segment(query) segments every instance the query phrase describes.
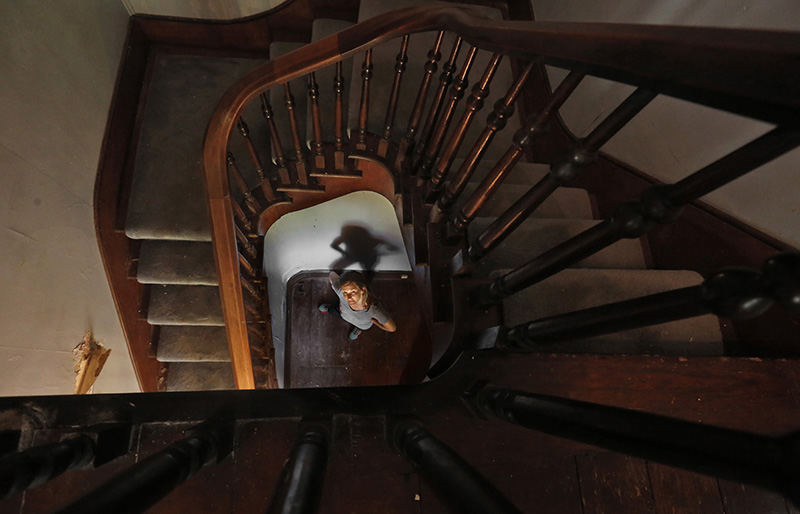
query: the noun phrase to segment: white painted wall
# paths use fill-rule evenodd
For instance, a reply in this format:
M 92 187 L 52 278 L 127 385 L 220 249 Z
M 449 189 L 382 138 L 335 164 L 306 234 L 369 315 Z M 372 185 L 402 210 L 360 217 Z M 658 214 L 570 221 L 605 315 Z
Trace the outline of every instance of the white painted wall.
M 0 193 L 0 395 L 70 394 L 75 384 L 70 351 L 81 340 L 88 327 L 112 352 L 94 388 L 95 392 L 120 392 L 139 391 L 98 251 L 93 223 L 93 190 L 100 148 L 127 26 L 127 14 L 121 3 L 102 0 L 82 0 L 78 2 L 43 2 L 39 0 L 0 1 Z
M 201 19 L 229 20 L 257 14 L 276 7 L 286 0 L 121 0 L 129 14 L 146 14 Z
M 602 149 L 606 152 L 664 182 L 675 182 L 769 130 L 770 125 L 660 95 Z M 800 3 L 795 0 L 703 0 L 662 0 L 654 2 L 631 0 L 532 0 L 536 19 L 543 21 L 563 21 L 662 24 L 791 30 L 800 32 Z M 798 170 L 800 166 L 800 150 L 796 149 L 703 198 L 708 203 L 793 246 L 800 247 L 800 204 L 797 200 Z M 587 78 L 560 110 L 567 127 L 579 136 L 585 135 L 632 91 L 630 87 L 595 78 Z M 551 84 L 556 85 L 567 74 L 562 70 L 550 68 Z
M 268 279 L 269 300 L 277 373 L 279 385 L 283 386 L 285 320 L 286 316 L 286 284 L 293 276 L 302 271 L 329 271 L 333 262 L 342 256 L 330 244 L 339 236 L 346 225 L 356 225 L 367 230 L 372 237 L 386 242 L 395 247 L 396 251 L 387 251 L 384 245 L 378 252 L 380 256 L 375 265 L 374 271 L 410 271 L 411 267 L 407 257 L 400 228 L 394 208 L 386 198 L 376 192 L 360 191 L 343 196 L 315 206 L 282 216 L 270 228 L 264 237 L 264 256 L 263 269 Z M 352 264 L 345 269 L 363 270 L 359 264 Z

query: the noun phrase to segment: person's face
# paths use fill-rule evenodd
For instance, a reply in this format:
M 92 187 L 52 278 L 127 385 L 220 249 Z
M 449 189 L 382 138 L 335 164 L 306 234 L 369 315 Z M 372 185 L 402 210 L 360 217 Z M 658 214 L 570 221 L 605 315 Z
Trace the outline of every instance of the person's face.
M 342 294 L 347 301 L 352 310 L 363 310 L 365 306 L 363 305 L 364 295 L 367 289 L 363 288 L 360 288 L 354 284 L 346 284 L 342 286 Z

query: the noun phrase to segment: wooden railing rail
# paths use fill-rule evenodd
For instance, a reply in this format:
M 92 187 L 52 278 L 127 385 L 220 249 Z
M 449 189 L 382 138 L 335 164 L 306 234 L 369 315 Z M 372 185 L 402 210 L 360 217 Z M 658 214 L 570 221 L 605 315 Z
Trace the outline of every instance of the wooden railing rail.
M 800 35 L 765 31 L 599 24 L 540 23 L 493 21 L 474 16 L 467 8 L 436 7 L 398 10 L 357 25 L 256 68 L 227 91 L 214 112 L 206 134 L 203 161 L 222 304 L 237 387 L 252 387 L 252 368 L 248 359 L 245 313 L 236 242 L 234 215 L 240 217 L 232 203 L 226 168 L 227 142 L 246 104 L 271 87 L 282 85 L 327 66 L 337 65 L 336 138 L 335 167 L 344 167 L 344 115 L 342 107 L 343 83 L 340 60 L 365 52 L 365 86 L 368 86 L 371 49 L 380 43 L 424 31 L 441 31 L 429 57 L 417 102 L 394 163 L 406 166 L 413 146 L 426 175 L 433 165 L 453 113 L 445 103 L 445 90 L 455 75 L 455 58 L 461 45 L 471 44 L 473 57 L 476 49 L 531 59 L 638 86 L 636 108 L 611 115 L 610 126 L 620 127 L 658 92 L 790 127 L 800 125 L 800 98 L 795 94 L 798 89 L 797 57 L 800 53 Z M 416 132 L 430 80 L 437 63 L 444 30 L 455 32 L 456 40 L 441 76 L 440 84 L 418 140 Z M 530 280 L 530 270 L 512 272 L 494 292 L 511 290 Z M 599 148 L 615 131 L 597 130 L 581 141 L 583 150 Z M 360 147 L 366 147 L 368 92 L 364 89 L 357 142 Z M 680 190 L 702 190 L 705 179 L 696 178 L 697 183 L 676 185 L 675 199 L 686 200 L 690 195 Z M 280 142 L 273 140 L 282 183 L 290 181 Z M 462 87 L 453 89 L 452 104 L 464 93 L 466 74 Z M 445 158 L 436 179 L 441 182 L 447 167 Z M 271 123 L 272 111 L 265 101 L 264 115 Z M 437 143 L 426 153 L 429 138 L 435 137 Z M 299 164 L 301 151 L 295 146 Z M 707 72 L 713 62 L 714 73 Z

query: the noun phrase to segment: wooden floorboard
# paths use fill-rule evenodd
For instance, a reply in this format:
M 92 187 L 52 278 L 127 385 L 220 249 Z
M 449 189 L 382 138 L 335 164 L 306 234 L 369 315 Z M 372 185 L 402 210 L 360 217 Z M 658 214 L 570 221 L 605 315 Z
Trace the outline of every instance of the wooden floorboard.
M 306 274 L 300 279 L 291 281 L 287 289 L 288 313 L 285 375 L 289 387 L 311 387 L 389 385 L 403 383 L 416 383 L 421 381 L 430 363 L 431 349 L 430 337 L 424 323 L 415 287 L 409 272 L 404 280 L 397 272 L 385 273 L 377 272 L 369 288 L 396 322 L 399 330 L 391 334 L 374 327 L 364 332 L 354 342 L 347 339 L 352 326 L 336 315 L 319 313 L 317 306 L 321 303 L 336 303 L 337 297 L 329 285 L 327 273 Z

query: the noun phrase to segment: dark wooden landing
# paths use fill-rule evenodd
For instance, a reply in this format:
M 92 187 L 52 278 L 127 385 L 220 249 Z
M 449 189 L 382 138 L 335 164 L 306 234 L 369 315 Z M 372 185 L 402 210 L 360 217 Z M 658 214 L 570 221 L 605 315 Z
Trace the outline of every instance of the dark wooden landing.
M 321 303 L 335 303 L 338 299 L 328 283 L 328 272 L 301 273 L 291 279 L 287 287 L 287 326 L 284 375 L 286 387 L 300 388 L 308 387 L 353 386 L 408 384 L 421 382 L 430 364 L 431 343 L 421 310 L 421 303 L 410 273 L 388 272 L 377 272 L 369 289 L 379 298 L 384 308 L 397 323 L 398 329 L 395 333 L 387 333 L 375 327 L 363 332 L 356 341 L 350 341 L 347 336 L 352 327 L 336 315 L 319 313 L 317 306 Z

